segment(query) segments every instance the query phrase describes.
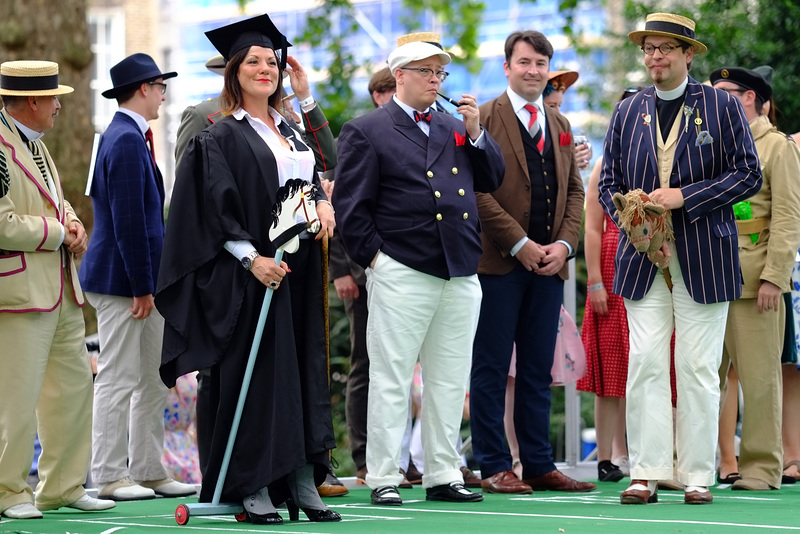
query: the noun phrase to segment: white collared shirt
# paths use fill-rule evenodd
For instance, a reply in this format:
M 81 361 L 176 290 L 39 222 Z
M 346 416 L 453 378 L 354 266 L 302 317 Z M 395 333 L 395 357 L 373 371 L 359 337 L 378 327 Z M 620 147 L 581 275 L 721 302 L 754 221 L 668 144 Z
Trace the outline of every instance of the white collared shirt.
M 310 181 L 314 171 L 315 163 L 314 153 L 310 149 L 303 151 L 296 150 L 295 138 L 286 138 L 291 148 L 284 147 L 278 137 L 262 120 L 252 117 L 245 109 L 239 108 L 232 115 L 237 121 L 246 119 L 256 132 L 267 145 L 272 152 L 277 165 L 279 186 L 283 186 L 291 178 L 302 178 Z M 233 240 L 225 243 L 224 248 L 240 261 L 251 252 L 256 250 L 252 243 L 246 240 Z M 288 123 L 283 116 L 270 106 L 269 112 L 275 122 L 276 129 L 281 122 Z
M 395 102 L 408 114 L 411 119 L 415 121 L 418 126 L 426 136 L 430 136 L 430 123 L 427 121 L 416 121 L 413 114 L 418 111 L 399 100 L 395 93 L 392 97 Z M 471 140 L 467 134 L 467 138 L 471 144 L 477 148 L 481 149 L 485 149 L 485 140 L 483 128 L 481 126 L 481 132 L 478 138 L 474 141 Z M 436 111 L 429 107 L 422 113 L 432 112 L 430 113 L 440 113 Z

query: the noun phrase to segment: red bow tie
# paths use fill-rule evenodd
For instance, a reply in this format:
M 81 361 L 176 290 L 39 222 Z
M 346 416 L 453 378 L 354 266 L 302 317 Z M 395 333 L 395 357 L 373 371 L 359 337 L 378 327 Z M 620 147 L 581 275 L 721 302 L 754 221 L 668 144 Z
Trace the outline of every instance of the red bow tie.
M 431 119 L 431 115 L 432 113 L 433 112 L 429 111 L 425 113 L 420 113 L 416 111 L 414 111 L 414 118 L 416 122 L 423 120 L 430 123 Z

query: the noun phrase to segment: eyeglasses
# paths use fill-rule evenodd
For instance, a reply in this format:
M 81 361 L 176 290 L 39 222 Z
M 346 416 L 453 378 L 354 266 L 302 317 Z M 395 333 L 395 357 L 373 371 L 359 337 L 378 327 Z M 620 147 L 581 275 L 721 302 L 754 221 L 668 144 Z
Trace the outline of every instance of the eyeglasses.
M 161 86 L 161 94 L 163 95 L 166 93 L 167 89 L 167 84 L 162 82 L 151 81 L 147 83 L 150 85 L 156 85 Z
M 444 81 L 449 75 L 449 73 L 445 71 L 435 71 L 429 68 L 405 67 L 401 67 L 402 70 L 412 70 L 420 72 L 422 76 L 429 79 L 435 74 L 440 81 Z
M 737 88 L 727 88 L 717 87 L 717 89 L 719 89 L 728 93 L 735 93 L 733 92 L 740 93 L 744 93 L 748 91 L 747 89 Z
M 645 45 L 641 47 L 641 48 L 646 56 L 652 56 L 657 48 L 663 56 L 669 55 L 672 51 L 680 47 L 674 46 L 666 43 L 663 43 L 657 47 L 650 44 Z

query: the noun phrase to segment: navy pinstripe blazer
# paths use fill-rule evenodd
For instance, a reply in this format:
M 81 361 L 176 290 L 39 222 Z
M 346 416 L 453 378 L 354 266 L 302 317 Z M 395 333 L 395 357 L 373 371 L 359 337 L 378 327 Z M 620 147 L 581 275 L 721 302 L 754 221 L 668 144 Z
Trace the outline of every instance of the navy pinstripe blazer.
M 739 101 L 727 93 L 699 83 L 690 77 L 683 104 L 692 110 L 687 128 L 685 114 L 680 112 L 681 122 L 669 187 L 681 189 L 686 203 L 682 208 L 672 210 L 677 256 L 689 294 L 697 303 L 711 303 L 735 300 L 741 295 L 742 281 L 738 252 L 738 233 L 731 204 L 751 196 L 760 189 L 762 181 L 759 162 L 750 128 Z M 614 194 L 640 188 L 649 193 L 660 186 L 658 169 L 655 90 L 652 86 L 617 104 L 605 139 L 603 166 L 599 186 L 600 200 L 606 212 L 613 216 L 616 210 L 612 200 Z M 640 300 L 650 288 L 658 269 L 644 254 L 637 253 L 624 232 L 620 232 L 615 264 L 614 293 L 632 300 Z M 707 131 L 714 140 L 709 144 L 697 146 L 698 129 Z M 695 123 L 698 113 L 703 123 L 698 127 Z

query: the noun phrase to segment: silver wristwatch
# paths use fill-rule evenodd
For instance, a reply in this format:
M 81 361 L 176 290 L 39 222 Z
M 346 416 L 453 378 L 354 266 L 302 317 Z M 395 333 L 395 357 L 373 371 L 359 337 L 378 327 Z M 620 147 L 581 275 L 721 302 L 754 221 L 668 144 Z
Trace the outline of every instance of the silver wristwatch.
M 256 258 L 260 256 L 258 252 L 254 250 L 242 258 L 241 261 L 243 268 L 249 271 L 251 269 L 253 262 Z

